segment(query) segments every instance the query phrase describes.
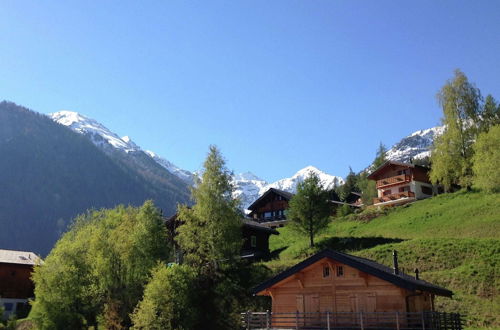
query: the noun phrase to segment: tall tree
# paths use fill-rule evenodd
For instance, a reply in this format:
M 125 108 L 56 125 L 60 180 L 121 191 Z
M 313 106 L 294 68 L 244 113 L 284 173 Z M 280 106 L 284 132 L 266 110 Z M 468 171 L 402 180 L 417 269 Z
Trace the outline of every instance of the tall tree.
M 192 197 L 195 203 L 193 207 L 179 206 L 178 217 L 185 223 L 178 228 L 179 233 L 176 239 L 184 254 L 184 259 L 187 264 L 199 268 L 204 268 L 208 271 L 213 271 L 218 261 L 226 260 L 230 261 L 239 255 L 239 251 L 242 244 L 241 237 L 241 214 L 238 208 L 238 201 L 232 197 L 233 188 L 231 184 L 231 172 L 226 168 L 224 160 L 218 149 L 214 146 L 210 146 L 209 154 L 204 163 L 204 169 L 201 181 L 192 190 Z
M 479 122 L 481 118 L 481 95 L 479 89 L 469 82 L 464 73 L 456 69 L 454 78 L 446 82 L 440 91 L 437 96 L 439 103 L 443 110 L 443 115 L 442 122 L 445 127 L 445 132 L 435 140 L 431 156 L 432 168 L 430 174 L 431 181 L 434 183 L 440 183 L 444 185 L 446 190 L 449 190 L 452 184 L 459 184 L 470 189 L 472 182 L 472 156 L 473 152 L 472 145 L 477 135 L 478 131 Z
M 500 172 L 497 167 L 500 163 L 500 125 L 495 126 L 491 127 L 489 131 L 481 133 L 474 145 L 475 152 L 473 157 L 474 185 L 476 187 L 491 192 L 496 192 L 500 191 Z
M 387 155 L 386 157 L 387 151 L 388 151 L 386 146 L 381 142 L 380 143 L 376 153 L 376 156 L 373 162 L 371 167 L 372 167 L 374 171 L 376 169 L 382 165 L 387 161 Z
M 289 208 L 287 212 L 287 218 L 291 221 L 292 228 L 309 236 L 310 247 L 314 247 L 314 236 L 328 225 L 331 208 L 328 198 L 328 194 L 323 188 L 317 174 L 311 172 L 305 180 L 297 185 L 297 192 L 292 198 L 289 203 Z
M 381 141 L 377 150 L 375 158 L 370 166 L 367 170 L 360 173 L 358 179 L 358 187 L 362 193 L 362 199 L 364 205 L 369 205 L 373 204 L 373 200 L 377 195 L 376 185 L 375 181 L 371 180 L 367 178 L 370 173 L 379 167 L 387 161 L 387 149 Z

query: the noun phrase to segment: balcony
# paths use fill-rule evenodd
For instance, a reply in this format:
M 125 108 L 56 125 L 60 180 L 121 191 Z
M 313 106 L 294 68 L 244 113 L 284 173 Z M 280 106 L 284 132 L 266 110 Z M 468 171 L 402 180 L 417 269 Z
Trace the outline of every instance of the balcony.
M 410 182 L 412 180 L 411 179 L 410 175 L 402 174 L 400 175 L 399 175 L 379 180 L 377 180 L 376 185 L 376 189 L 392 185 Z
M 393 202 L 403 199 L 408 198 L 413 198 L 415 197 L 415 193 L 411 191 L 407 191 L 403 192 L 387 195 L 380 197 L 374 198 L 373 203 L 374 204 L 386 203 Z

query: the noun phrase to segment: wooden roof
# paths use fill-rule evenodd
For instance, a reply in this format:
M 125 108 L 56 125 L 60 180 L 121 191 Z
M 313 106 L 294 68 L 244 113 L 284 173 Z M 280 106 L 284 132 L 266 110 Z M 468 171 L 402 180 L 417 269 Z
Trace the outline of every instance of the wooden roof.
M 399 274 L 394 274 L 393 269 L 371 260 L 343 253 L 335 251 L 330 249 L 326 249 L 314 255 L 283 272 L 253 288 L 251 293 L 257 294 L 291 276 L 305 268 L 319 261 L 324 258 L 329 258 L 374 276 L 391 283 L 399 287 L 412 291 L 418 290 L 430 292 L 437 295 L 451 297 L 453 293 L 449 290 L 419 279 L 413 277 L 400 272 Z
M 20 251 L 10 250 L 6 250 L 0 249 L 0 263 L 16 264 L 31 265 L 35 265 L 43 262 L 37 255 L 32 252 Z
M 292 198 L 294 194 L 281 190 L 274 188 L 270 188 L 249 206 L 248 207 L 247 209 L 252 210 L 254 210 L 261 201 L 265 199 L 268 195 L 273 193 L 276 194 L 280 195 L 288 201 Z
M 367 178 L 370 179 L 375 179 L 376 175 L 378 174 L 384 169 L 388 166 L 394 165 L 401 166 L 409 168 L 413 168 L 417 167 L 427 171 L 429 170 L 429 168 L 424 166 L 416 165 L 409 163 L 405 163 L 394 161 L 388 160 L 372 172 Z

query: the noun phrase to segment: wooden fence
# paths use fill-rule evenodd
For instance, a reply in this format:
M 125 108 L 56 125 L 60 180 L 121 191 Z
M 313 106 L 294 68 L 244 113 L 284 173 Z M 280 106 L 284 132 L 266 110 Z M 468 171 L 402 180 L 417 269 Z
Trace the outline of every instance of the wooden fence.
M 463 327 L 463 320 L 460 314 L 456 313 L 432 312 L 409 313 L 389 312 L 377 312 L 369 313 L 365 312 L 353 313 L 336 313 L 328 312 L 306 313 L 273 313 L 268 311 L 266 312 L 247 312 L 241 314 L 242 322 L 242 329 L 274 329 L 299 329 L 303 330 L 338 329 L 374 329 L 423 330 L 437 329 L 450 330 L 461 330 Z

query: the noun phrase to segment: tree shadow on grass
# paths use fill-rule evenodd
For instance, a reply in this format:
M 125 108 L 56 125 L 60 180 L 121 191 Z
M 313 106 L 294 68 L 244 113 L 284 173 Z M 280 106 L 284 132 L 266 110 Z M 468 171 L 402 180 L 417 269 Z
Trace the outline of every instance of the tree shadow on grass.
M 320 251 L 328 248 L 331 249 L 342 252 L 347 251 L 356 251 L 371 248 L 379 245 L 393 243 L 399 243 L 404 241 L 403 239 L 395 238 L 373 237 L 330 237 L 317 242 L 314 250 Z

